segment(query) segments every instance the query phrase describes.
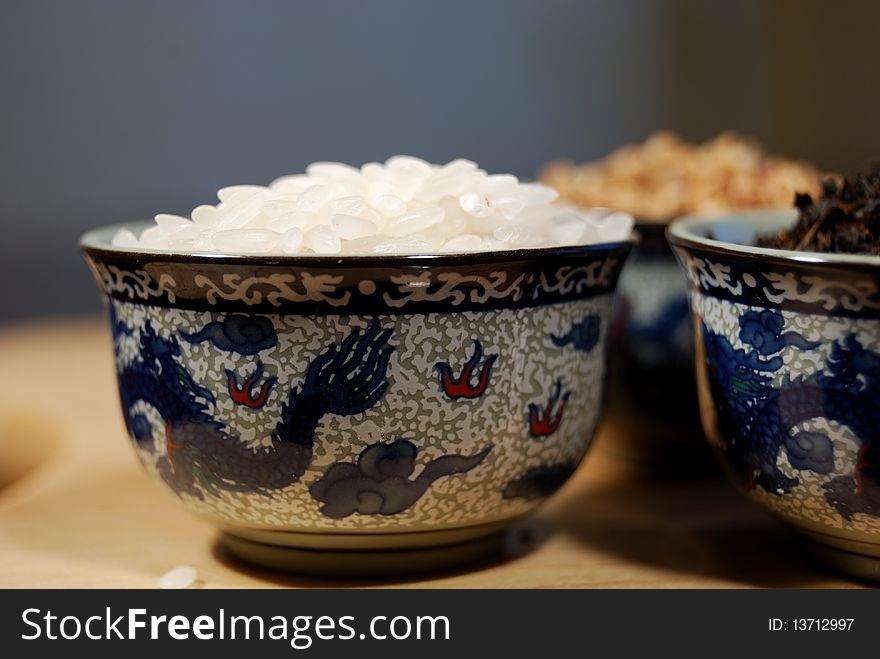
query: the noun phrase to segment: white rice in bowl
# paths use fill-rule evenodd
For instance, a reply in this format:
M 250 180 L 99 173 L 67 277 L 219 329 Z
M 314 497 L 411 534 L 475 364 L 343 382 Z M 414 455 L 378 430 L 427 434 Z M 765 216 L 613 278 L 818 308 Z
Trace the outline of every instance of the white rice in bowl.
M 404 254 L 480 252 L 541 247 L 586 245 L 626 240 L 630 235 L 634 219 L 628 214 L 601 209 L 584 210 L 558 202 L 556 190 L 541 184 L 522 182 L 510 174 L 489 175 L 472 161 L 461 159 L 437 166 L 414 157 L 395 156 L 383 163 L 370 162 L 359 168 L 336 162 L 317 162 L 308 166 L 305 173 L 281 177 L 267 186 L 237 185 L 218 190 L 219 204 L 197 206 L 188 217 L 165 214 L 155 216 L 155 224 L 138 236 L 124 228 L 113 237 L 113 246 L 175 252 L 254 254 Z

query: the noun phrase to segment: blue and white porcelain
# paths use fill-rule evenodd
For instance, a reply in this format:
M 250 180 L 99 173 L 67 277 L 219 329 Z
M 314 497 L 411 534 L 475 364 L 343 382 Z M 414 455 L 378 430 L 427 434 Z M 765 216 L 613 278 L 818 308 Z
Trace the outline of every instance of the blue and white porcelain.
M 566 481 L 587 451 L 600 413 L 605 368 L 604 349 L 613 294 L 630 243 L 465 255 L 305 257 L 160 253 L 110 247 L 113 227 L 88 233 L 81 242 L 86 259 L 107 299 L 123 414 L 133 446 L 144 467 L 193 512 L 222 528 L 229 549 L 250 560 L 298 570 L 344 573 L 417 570 L 474 557 L 497 544 L 500 530 L 531 510 Z
M 880 257 L 807 253 L 752 247 L 756 235 L 773 234 L 796 221 L 794 212 L 745 214 L 709 220 L 697 217 L 677 221 L 667 234 L 689 278 L 696 350 L 698 385 L 704 429 L 735 482 L 756 501 L 810 537 L 813 552 L 855 575 L 880 579 Z
M 621 274 L 615 318 L 616 331 L 612 333 L 608 424 L 614 424 L 604 448 L 657 474 L 668 476 L 704 475 L 713 462 L 700 429 L 696 388 L 693 376 L 693 344 L 691 332 L 687 282 L 664 235 L 667 223 L 642 221 L 635 225 L 641 239 Z

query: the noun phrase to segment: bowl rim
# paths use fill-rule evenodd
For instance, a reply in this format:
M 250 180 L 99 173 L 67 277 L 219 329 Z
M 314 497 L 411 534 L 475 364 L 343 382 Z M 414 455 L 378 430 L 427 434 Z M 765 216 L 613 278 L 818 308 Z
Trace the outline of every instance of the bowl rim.
M 728 256 L 734 256 L 754 259 L 785 266 L 800 265 L 833 266 L 854 270 L 880 270 L 880 256 L 870 255 L 830 253 L 807 251 L 798 251 L 745 245 L 708 238 L 694 230 L 698 226 L 711 226 L 723 221 L 729 221 L 734 218 L 752 219 L 754 223 L 757 217 L 790 217 L 793 222 L 797 217 L 796 209 L 760 209 L 745 211 L 734 211 L 719 215 L 692 214 L 676 219 L 666 227 L 666 238 L 673 247 L 696 250 Z
M 237 264 L 285 266 L 336 266 L 345 265 L 367 267 L 450 266 L 585 256 L 615 250 L 628 250 L 640 242 L 639 234 L 633 230 L 628 239 L 586 245 L 541 247 L 477 252 L 436 252 L 416 254 L 381 254 L 359 253 L 330 255 L 322 254 L 300 254 L 187 252 L 111 246 L 110 237 L 120 229 L 151 225 L 151 220 L 139 220 L 119 223 L 97 227 L 82 234 L 78 242 L 80 250 L 89 256 L 110 259 L 123 258 L 138 262 L 155 261 L 170 263 Z

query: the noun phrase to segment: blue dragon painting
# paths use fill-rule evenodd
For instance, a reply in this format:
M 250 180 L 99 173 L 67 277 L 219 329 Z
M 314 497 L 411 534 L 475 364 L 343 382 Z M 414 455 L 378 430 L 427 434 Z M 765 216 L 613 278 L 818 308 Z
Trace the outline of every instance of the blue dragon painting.
M 796 332 L 784 332 L 784 319 L 777 310 L 748 311 L 739 318 L 740 339 L 750 350 L 734 348 L 726 337 L 712 331 L 702 322 L 702 329 L 711 389 L 718 413 L 718 425 L 728 454 L 746 488 L 759 487 L 775 495 L 787 494 L 800 482 L 798 478 L 786 475 L 776 464 L 783 448 L 794 469 L 833 476 L 824 484 L 826 500 L 847 520 L 858 512 L 880 517 L 880 355 L 864 348 L 854 333 L 834 342 L 825 369 L 796 377 L 786 376 L 774 387 L 773 375 L 783 367 L 782 351 L 789 345 L 808 352 L 819 347 Z M 833 441 L 822 432 L 794 431 L 801 423 L 822 418 L 847 427 L 859 443 L 858 461 L 852 474 L 834 475 Z
M 178 493 L 203 499 L 205 493 L 217 496 L 222 490 L 264 494 L 297 482 L 311 462 L 314 439 L 319 423 L 325 415 L 353 415 L 361 413 L 378 403 L 388 387 L 387 372 L 393 348 L 388 342 L 392 332 L 375 321 L 365 330 L 352 329 L 338 347 L 333 343 L 311 361 L 301 384 L 290 389 L 268 448 L 252 449 L 209 413 L 208 403 L 214 403 L 213 393 L 196 383 L 179 361 L 181 350 L 177 337 L 165 338 L 156 333 L 149 321 L 140 329 L 140 358 L 125 366 L 119 374 L 119 389 L 128 432 L 142 447 L 152 450 L 154 445 L 152 428 L 145 416 L 134 411 L 139 400 L 147 403 L 158 412 L 164 424 L 165 450 L 156 463 L 160 477 Z

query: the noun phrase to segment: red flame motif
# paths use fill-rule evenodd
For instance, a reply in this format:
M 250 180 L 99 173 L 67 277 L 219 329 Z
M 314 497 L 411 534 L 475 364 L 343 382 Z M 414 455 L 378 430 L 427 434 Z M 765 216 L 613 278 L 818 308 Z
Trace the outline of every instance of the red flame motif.
M 480 397 L 485 391 L 489 383 L 493 364 L 498 359 L 498 354 L 488 355 L 480 370 L 476 385 L 471 385 L 471 378 L 474 370 L 483 359 L 483 349 L 479 340 L 474 340 L 474 352 L 470 359 L 465 363 L 458 379 L 453 375 L 451 366 L 445 362 L 440 362 L 435 365 L 440 374 L 441 385 L 446 395 L 453 399 L 463 398 L 468 399 L 474 399 Z
M 568 391 L 562 394 L 561 378 L 556 380 L 554 391 L 542 413 L 534 403 L 529 404 L 529 422 L 531 435 L 536 438 L 543 437 L 553 434 L 558 428 L 562 420 L 566 403 L 570 395 Z
M 268 377 L 261 386 L 258 393 L 254 394 L 254 387 L 263 375 L 263 363 L 258 360 L 256 370 L 251 376 L 247 378 L 241 386 L 238 385 L 238 378 L 232 370 L 226 370 L 229 394 L 235 403 L 253 409 L 259 409 L 265 404 L 272 389 L 278 378 Z

